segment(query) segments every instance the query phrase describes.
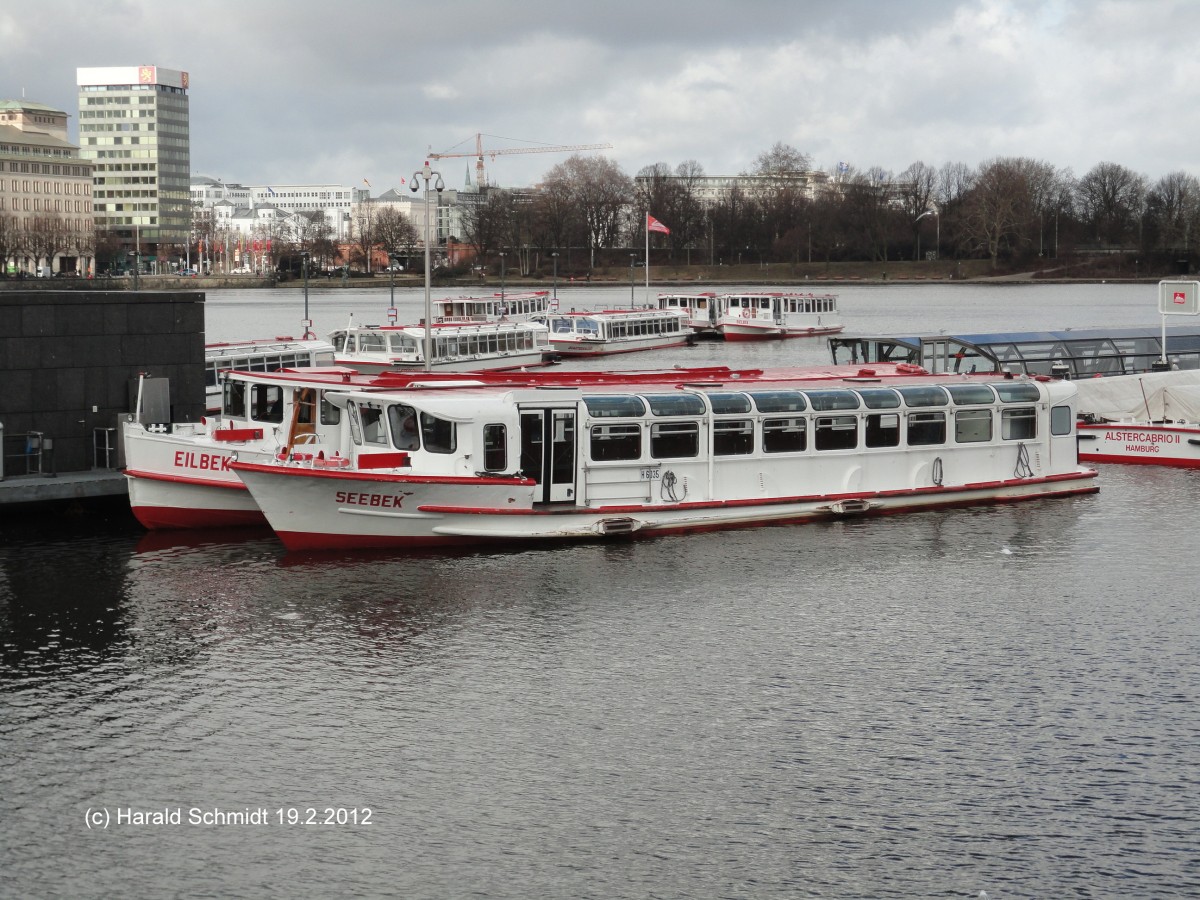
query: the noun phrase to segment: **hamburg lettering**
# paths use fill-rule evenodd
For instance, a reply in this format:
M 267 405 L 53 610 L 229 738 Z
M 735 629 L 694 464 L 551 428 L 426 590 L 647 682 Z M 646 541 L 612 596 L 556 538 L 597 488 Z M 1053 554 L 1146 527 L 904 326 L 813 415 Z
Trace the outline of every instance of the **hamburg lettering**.
M 401 508 L 403 498 L 399 496 L 356 492 L 338 491 L 335 495 L 336 502 L 340 504 L 363 506 L 377 508 Z
M 208 453 L 200 453 L 189 451 L 175 451 L 173 463 L 176 468 L 198 469 L 208 471 L 220 471 L 225 472 L 230 471 L 231 457 L 225 455 Z

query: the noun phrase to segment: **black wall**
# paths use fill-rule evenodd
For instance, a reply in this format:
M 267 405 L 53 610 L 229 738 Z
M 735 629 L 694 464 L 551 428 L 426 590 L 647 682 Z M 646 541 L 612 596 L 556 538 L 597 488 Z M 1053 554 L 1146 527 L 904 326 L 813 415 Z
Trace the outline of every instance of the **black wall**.
M 169 378 L 173 421 L 198 421 L 205 409 L 204 364 L 204 293 L 196 292 L 9 291 L 0 293 L 0 417 L 9 453 L 17 435 L 37 431 L 54 440 L 52 470 L 61 473 L 93 469 L 93 429 L 117 427 L 120 417 L 131 410 L 138 373 Z

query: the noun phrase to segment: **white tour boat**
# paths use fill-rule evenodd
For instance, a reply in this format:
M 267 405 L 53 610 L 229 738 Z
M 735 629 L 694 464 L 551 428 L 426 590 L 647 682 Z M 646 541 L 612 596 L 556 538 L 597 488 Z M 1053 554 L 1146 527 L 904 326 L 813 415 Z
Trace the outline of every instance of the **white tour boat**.
M 588 357 L 689 345 L 693 339 L 688 313 L 681 309 L 638 308 L 580 312 L 552 313 L 536 316 L 533 321 L 543 323 L 548 327 L 550 345 L 554 352 L 564 357 Z
M 1185 468 L 1200 468 L 1200 370 L 1192 369 L 1084 379 L 1078 380 L 1080 422 L 1078 426 L 1080 459 L 1091 462 L 1145 464 Z
M 210 412 L 220 408 L 221 399 L 220 372 L 230 369 L 262 372 L 290 368 L 333 365 L 334 351 L 331 343 L 313 338 L 298 339 L 287 336 L 268 339 L 210 343 L 205 346 L 206 407 Z
M 717 336 L 715 323 L 718 306 L 718 296 L 712 292 L 693 294 L 660 294 L 658 298 L 659 309 L 681 309 L 687 312 L 691 329 L 695 335 Z
M 832 294 L 792 293 L 738 293 L 719 296 L 714 324 L 717 331 L 726 341 L 746 341 L 808 337 L 834 334 L 843 330 L 844 325 L 836 323 L 837 309 L 837 296 Z
M 323 440 L 340 439 L 340 410 L 323 401 L 326 390 L 371 389 L 376 385 L 395 387 L 396 380 L 366 378 L 349 370 L 315 367 L 271 372 L 229 371 L 222 375 L 222 403 L 216 415 L 205 416 L 200 422 L 148 423 L 137 409 L 122 424 L 125 473 L 132 512 L 143 526 L 152 529 L 185 529 L 263 525 L 262 513 L 230 466 L 235 452 L 243 458 L 269 458 L 277 453 L 300 452 L 325 458 Z
M 534 291 L 498 294 L 486 297 L 464 296 L 460 297 L 435 299 L 431 301 L 432 311 L 431 321 L 435 323 L 461 323 L 507 321 L 529 321 L 533 316 L 549 312 L 552 308 L 551 294 L 547 291 Z
M 316 465 L 313 459 L 236 460 L 232 465 L 281 539 L 290 550 L 406 548 L 508 541 L 585 539 L 616 535 L 652 535 L 970 504 L 1005 502 L 1094 492 L 1096 471 L 1079 464 L 1076 443 L 1076 388 L 1069 380 L 869 375 L 814 381 L 764 373 L 752 378 L 692 377 L 682 369 L 674 381 L 644 382 L 616 373 L 599 373 L 575 387 L 453 384 L 374 393 L 352 390 L 326 393 L 325 400 L 342 410 L 341 469 Z M 415 418 L 419 424 L 415 436 L 405 426 Z
M 222 374 L 222 403 L 215 414 L 197 422 L 149 422 L 136 410 L 123 424 L 124 467 L 132 511 L 140 523 L 148 529 L 196 529 L 261 525 L 266 521 L 241 481 L 230 468 L 235 452 L 241 459 L 266 459 L 282 453 L 312 457 L 315 465 L 344 466 L 340 411 L 323 400 L 326 391 L 403 389 L 412 385 L 464 384 L 464 377 L 452 372 L 390 372 L 369 376 L 345 368 L 329 367 L 265 372 L 229 371 Z M 535 372 L 472 372 L 468 383 L 506 385 L 510 387 L 603 384 L 614 379 L 611 374 L 542 369 Z M 762 370 L 731 370 L 725 366 L 686 370 L 688 379 L 758 379 Z M 674 369 L 641 371 L 636 375 L 641 384 L 678 382 L 682 372 Z M 800 370 L 809 378 L 838 377 L 857 370 L 841 366 Z
M 546 325 L 531 321 L 494 321 L 486 322 L 432 324 L 429 329 L 432 348 L 430 368 L 447 371 L 471 371 L 517 369 L 548 364 L 554 359 Z M 348 327 L 332 332 L 329 337 L 334 351 L 334 363 L 366 373 L 425 368 L 424 346 L 426 330 L 424 325 L 356 325 L 352 319 Z

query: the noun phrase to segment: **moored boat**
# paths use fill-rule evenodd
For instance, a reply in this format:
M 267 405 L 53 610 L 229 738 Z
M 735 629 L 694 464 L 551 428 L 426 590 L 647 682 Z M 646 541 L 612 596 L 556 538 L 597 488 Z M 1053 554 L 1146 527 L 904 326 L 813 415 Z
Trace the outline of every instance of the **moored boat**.
M 332 366 L 334 358 L 334 348 L 330 342 L 309 337 L 300 339 L 285 336 L 266 339 L 208 343 L 205 347 L 205 368 L 206 406 L 209 411 L 219 410 L 221 399 L 220 372 L 230 369 L 253 371 L 273 371 L 284 368 Z
M 530 292 L 502 293 L 484 297 L 472 296 L 449 297 L 431 300 L 432 322 L 445 324 L 505 321 L 529 321 L 533 316 L 552 311 L 550 291 L 532 291 Z
M 550 313 L 533 317 L 533 321 L 545 324 L 549 330 L 549 339 L 552 350 L 563 357 L 589 357 L 681 346 L 691 343 L 693 339 L 688 313 L 682 309 L 637 308 L 582 312 Z
M 659 294 L 657 306 L 661 309 L 681 309 L 687 311 L 689 323 L 693 333 L 699 336 L 717 336 L 715 322 L 718 297 L 712 291 L 693 294 Z
M 504 370 L 544 365 L 554 361 L 546 325 L 533 321 L 464 322 L 433 323 L 428 331 L 432 349 L 429 368 L 452 371 Z M 330 333 L 335 365 L 350 367 L 363 373 L 378 373 L 390 370 L 425 369 L 425 350 L 426 328 L 422 325 L 398 326 L 358 325 L 351 320 L 349 326 Z
M 1200 468 L 1200 370 L 1180 370 L 1103 378 L 1082 379 L 1078 382 L 1080 419 L 1078 430 L 1080 459 L 1091 462 L 1151 465 L 1185 468 Z
M 832 294 L 790 293 L 740 293 L 723 295 L 718 298 L 714 324 L 718 333 L 727 341 L 771 340 L 829 335 L 842 331 L 844 326 L 836 322 L 837 310 L 837 296 Z
M 644 382 L 614 374 L 576 386 L 447 385 L 373 393 L 351 390 L 325 395 L 342 415 L 344 468 L 317 467 L 311 459 L 269 459 L 231 463 L 289 550 L 406 548 L 528 540 L 571 540 L 635 534 L 641 536 L 1080 494 L 1095 491 L 1094 470 L 1079 464 L 1076 446 L 1076 388 L 1070 381 L 863 375 L 809 380 L 764 372 L 754 377 L 694 379 L 682 370 L 675 380 Z M 419 424 L 415 437 L 403 425 L 413 419 Z

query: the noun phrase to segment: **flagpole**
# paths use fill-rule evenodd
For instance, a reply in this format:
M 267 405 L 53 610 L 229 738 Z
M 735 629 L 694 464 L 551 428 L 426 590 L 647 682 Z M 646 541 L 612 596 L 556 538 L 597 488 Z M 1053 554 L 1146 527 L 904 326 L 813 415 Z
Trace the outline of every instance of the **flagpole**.
M 646 274 L 645 278 L 646 282 L 646 306 L 650 307 L 650 277 L 649 254 L 649 235 L 650 231 L 649 224 L 649 215 L 648 213 L 645 225 L 646 245 L 645 266 Z

